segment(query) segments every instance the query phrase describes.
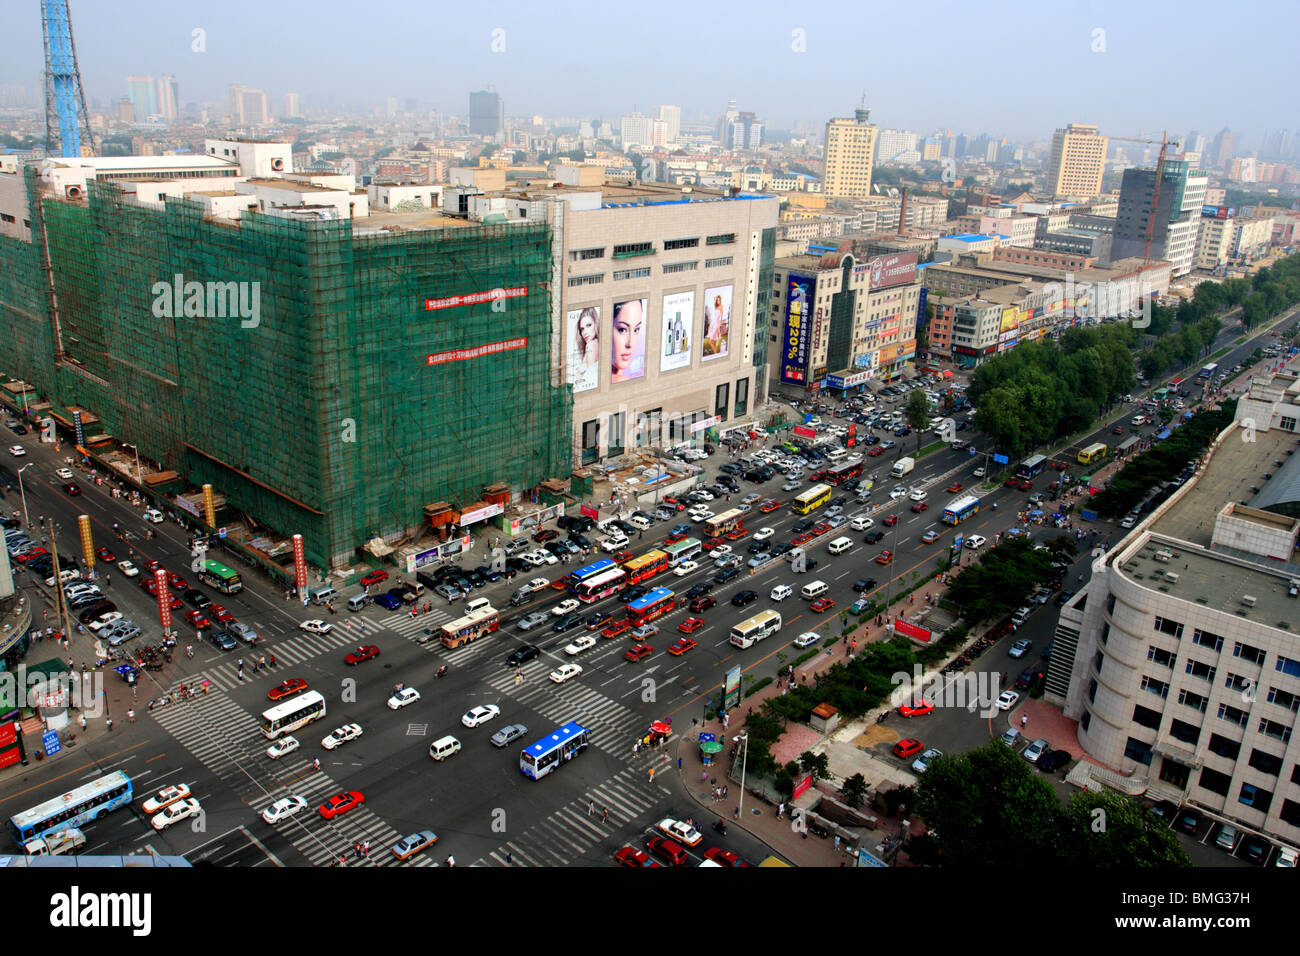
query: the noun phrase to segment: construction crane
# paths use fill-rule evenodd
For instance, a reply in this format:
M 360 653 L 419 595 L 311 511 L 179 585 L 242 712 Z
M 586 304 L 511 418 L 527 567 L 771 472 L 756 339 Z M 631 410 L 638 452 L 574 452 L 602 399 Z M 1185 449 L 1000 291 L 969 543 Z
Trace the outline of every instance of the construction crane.
M 70 157 L 93 154 L 96 145 L 90 129 L 84 91 L 78 66 L 68 0 L 41 0 L 41 13 L 44 35 L 45 69 L 46 150 L 48 155 Z
M 1158 201 L 1167 154 L 1167 149 L 1171 146 L 1178 149 L 1180 142 L 1167 140 L 1167 131 L 1162 131 L 1162 140 L 1158 141 L 1149 139 L 1112 136 L 1108 139 L 1113 140 L 1157 145 L 1161 147 L 1156 168 L 1151 207 L 1148 214 L 1147 232 L 1144 248 L 1144 262 L 1148 264 L 1152 261 L 1149 254 L 1154 232 L 1154 226 Z

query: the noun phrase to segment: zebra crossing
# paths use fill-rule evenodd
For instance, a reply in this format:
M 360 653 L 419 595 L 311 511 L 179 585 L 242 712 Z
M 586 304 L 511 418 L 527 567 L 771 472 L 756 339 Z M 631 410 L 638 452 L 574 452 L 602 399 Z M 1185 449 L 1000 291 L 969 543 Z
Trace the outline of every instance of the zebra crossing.
M 664 801 L 669 794 L 665 788 L 648 783 L 646 772 L 638 767 L 629 767 L 593 787 L 526 830 L 516 839 L 508 841 L 475 862 L 473 866 L 505 866 L 512 865 L 554 867 L 597 862 L 591 851 Z M 609 811 L 607 820 L 603 811 L 606 807 Z
M 271 764 L 265 754 L 266 742 L 255 719 L 225 695 L 209 695 L 151 711 L 161 727 L 233 789 L 255 814 L 281 797 L 296 794 L 307 799 L 308 809 L 278 825 L 297 850 L 315 865 L 330 865 L 345 856 L 347 865 L 385 866 L 402 864 L 388 850 L 402 836 L 363 804 L 329 822 L 321 819 L 314 809 L 342 788 L 325 772 L 319 770 L 298 751 Z M 373 855 L 358 860 L 352 852 L 355 844 L 370 840 Z M 434 865 L 432 856 L 422 855 L 406 861 L 407 865 L 424 866 Z
M 232 652 L 220 662 L 177 683 L 189 686 L 202 686 L 205 679 L 213 689 L 227 691 L 239 686 L 252 677 L 252 662 L 258 658 L 271 655 L 275 657 L 277 670 L 283 665 L 298 664 L 354 643 L 363 637 L 378 633 L 383 629 L 373 622 L 362 622 L 349 631 L 338 627 L 323 635 L 301 632 L 265 649 L 258 649 L 255 655 L 251 651 L 245 656 L 239 651 Z M 245 660 L 245 681 L 241 681 L 236 661 Z
M 517 685 L 512 671 L 507 670 L 487 676 L 486 683 L 494 689 L 523 703 L 560 725 L 575 719 L 589 729 L 592 745 L 623 761 L 629 756 L 634 739 L 644 733 L 648 723 L 647 718 L 598 692 L 572 682 L 556 685 L 540 673 Z

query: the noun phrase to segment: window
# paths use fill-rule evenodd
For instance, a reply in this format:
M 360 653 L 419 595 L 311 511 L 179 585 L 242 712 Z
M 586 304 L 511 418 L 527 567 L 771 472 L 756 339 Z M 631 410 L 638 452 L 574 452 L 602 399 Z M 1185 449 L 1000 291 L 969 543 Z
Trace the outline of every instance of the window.
M 684 239 L 666 240 L 663 245 L 664 251 L 679 249 L 698 247 L 699 241 L 699 237 Z
M 747 406 L 749 386 L 749 378 L 744 378 L 736 381 L 736 393 L 735 410 L 734 414 L 739 417 L 745 415 L 747 411 Z
M 1275 669 L 1280 672 L 1295 677 L 1300 677 L 1300 661 L 1296 661 L 1285 657 L 1279 656 L 1276 663 Z
M 1095 697 L 1097 689 L 1099 685 L 1095 679 L 1091 679 L 1089 685 L 1088 698 L 1090 703 L 1095 703 Z
M 1152 759 L 1151 745 L 1134 738 L 1128 738 L 1127 744 L 1125 749 L 1124 756 L 1137 762 L 1149 766 Z
M 1184 743 L 1195 745 L 1199 738 L 1200 728 L 1196 726 L 1174 718 L 1171 722 L 1169 729 L 1169 736 Z
M 1172 667 L 1174 660 L 1174 653 L 1170 651 L 1162 649 L 1151 644 L 1148 649 L 1148 660 L 1165 667 Z
M 1247 724 L 1248 716 L 1244 711 L 1226 704 L 1219 704 L 1218 717 L 1244 728 Z
M 1294 713 L 1300 710 L 1300 696 L 1275 688 L 1270 687 L 1267 696 L 1268 702 L 1290 710 Z
M 599 419 L 593 419 L 583 423 L 581 436 L 581 457 L 584 464 L 593 462 L 599 457 Z
M 1237 641 L 1234 645 L 1233 656 L 1237 657 L 1262 666 L 1265 657 L 1265 653 L 1262 649 L 1249 645 Z
M 722 383 L 717 386 L 715 396 L 715 415 L 721 420 L 727 420 L 727 408 L 730 389 L 729 383 Z
M 1255 682 L 1248 678 L 1229 672 L 1225 679 L 1225 686 L 1232 690 L 1243 691 L 1253 689 Z
M 662 267 L 663 274 L 670 274 L 696 270 L 698 265 L 698 261 L 667 264 Z
M 1231 782 L 1230 776 L 1207 767 L 1202 770 L 1199 785 L 1203 788 L 1224 797 L 1228 795 Z
M 661 422 L 662 408 L 657 408 L 638 414 L 637 422 L 637 447 L 660 444 L 661 430 Z
M 650 268 L 646 267 L 644 268 L 625 270 L 616 270 L 613 274 L 614 281 L 649 277 L 651 272 Z
M 736 240 L 736 233 L 730 233 L 728 234 L 723 234 L 708 236 L 706 240 L 707 245 L 733 244 Z
M 582 261 L 599 258 L 603 258 L 605 254 L 605 247 L 574 250 L 570 250 L 569 255 L 571 261 Z
M 567 287 L 576 287 L 599 284 L 603 282 L 605 274 L 601 274 L 589 274 L 577 276 L 570 276 L 567 281 Z
M 1279 776 L 1283 765 L 1282 758 L 1258 749 L 1252 749 L 1248 762 L 1249 766 L 1271 776 Z
M 1161 714 L 1157 711 L 1152 710 L 1137 704 L 1134 709 L 1132 720 L 1141 726 L 1153 729 L 1158 729 L 1161 721 Z
M 1216 734 L 1212 734 L 1206 747 L 1209 751 L 1223 757 L 1235 760 L 1240 752 L 1240 743 Z
M 1203 662 L 1197 661 L 1193 659 L 1189 659 L 1186 664 L 1185 669 L 1186 673 L 1213 682 L 1217 669 Z
M 1167 697 L 1169 686 L 1167 683 L 1157 680 L 1148 676 L 1144 676 L 1141 683 L 1142 689 L 1155 694 L 1163 699 Z
M 1223 645 L 1223 638 L 1218 635 L 1195 628 L 1193 638 L 1193 643 L 1197 645 L 1208 647 L 1217 652 L 1221 650 Z
M 654 254 L 655 251 L 653 243 L 648 242 L 615 245 L 613 248 L 613 258 L 626 258 Z
M 1291 417 L 1283 416 L 1280 420 L 1280 426 L 1283 431 L 1296 432 L 1297 419 Z
M 1281 820 L 1294 827 L 1300 827 L 1300 804 L 1289 800 L 1284 800 L 1279 815 Z
M 1243 783 L 1238 801 L 1245 805 L 1266 813 L 1271 803 L 1273 793 L 1265 791 L 1252 784 Z
M 704 263 L 705 268 L 723 267 L 732 265 L 734 261 L 734 257 L 730 256 L 725 257 L 707 258 Z
M 626 434 L 626 412 L 618 412 L 610 415 L 608 419 L 608 427 L 607 436 L 609 456 L 617 456 L 623 453 Z
M 1155 617 L 1155 629 L 1163 633 L 1169 634 L 1176 637 L 1181 637 L 1183 632 L 1183 625 L 1182 623 L 1159 617 Z
M 1178 699 L 1179 703 L 1197 710 L 1202 713 L 1206 713 L 1208 702 L 1208 698 L 1187 690 L 1181 690 Z
M 1291 734 L 1291 728 L 1271 720 L 1265 718 L 1260 720 L 1258 727 L 1259 732 L 1284 742 L 1289 742 Z

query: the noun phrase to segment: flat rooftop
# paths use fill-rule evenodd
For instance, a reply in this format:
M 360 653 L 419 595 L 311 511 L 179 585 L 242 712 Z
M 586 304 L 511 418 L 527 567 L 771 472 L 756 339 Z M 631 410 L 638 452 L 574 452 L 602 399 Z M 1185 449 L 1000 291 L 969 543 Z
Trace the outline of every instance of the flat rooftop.
M 352 220 L 354 235 L 358 235 L 383 231 L 423 230 L 428 229 L 452 229 L 481 226 L 483 224 L 459 217 L 448 216 L 438 209 L 425 209 L 413 212 L 396 212 L 372 210 L 371 215 L 364 217 L 357 217 Z

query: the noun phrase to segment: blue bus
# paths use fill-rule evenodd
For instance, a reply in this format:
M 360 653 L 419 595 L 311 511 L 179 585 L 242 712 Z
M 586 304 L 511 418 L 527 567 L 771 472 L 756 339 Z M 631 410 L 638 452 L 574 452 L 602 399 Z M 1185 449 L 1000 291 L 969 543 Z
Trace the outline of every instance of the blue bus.
M 520 760 L 520 771 L 531 779 L 537 780 L 584 751 L 590 745 L 589 730 L 572 720 L 523 749 Z
M 975 496 L 964 496 L 952 502 L 942 513 L 942 522 L 954 526 L 963 522 L 978 512 L 980 507 L 980 499 Z
M 600 575 L 618 566 L 611 558 L 601 558 L 570 573 L 567 577 L 567 589 L 571 592 L 576 594 L 580 585 L 584 582 Z
M 1025 460 L 1017 469 L 1017 477 L 1022 479 L 1031 480 L 1043 472 L 1048 460 L 1046 456 L 1040 455 L 1035 455 Z
M 658 587 L 653 589 L 642 597 L 630 602 L 627 606 L 627 619 L 635 626 L 646 624 L 672 611 L 675 605 L 675 593 L 667 588 Z
M 103 814 L 129 804 L 133 798 L 131 780 L 125 772 L 114 771 L 68 792 L 12 816 L 10 820 L 11 834 L 18 844 L 22 846 L 40 836 L 56 831 L 74 827 L 79 828 Z

